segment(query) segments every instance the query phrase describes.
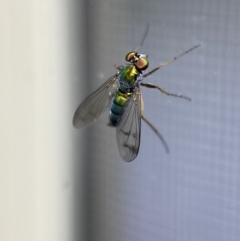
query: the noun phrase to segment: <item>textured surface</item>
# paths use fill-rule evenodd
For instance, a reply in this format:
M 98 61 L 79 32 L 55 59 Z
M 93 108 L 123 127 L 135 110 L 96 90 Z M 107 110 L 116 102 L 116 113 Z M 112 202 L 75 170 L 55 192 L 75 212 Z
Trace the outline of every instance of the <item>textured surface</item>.
M 166 154 L 162 145 L 150 128 L 143 122 L 140 151 L 138 157 L 131 163 L 124 163 L 119 155 L 114 129 L 107 126 L 107 113 L 99 122 L 78 134 L 86 136 L 77 144 L 84 147 L 85 151 L 82 155 L 76 153 L 75 158 L 85 170 L 84 179 L 79 185 L 85 189 L 84 196 L 76 200 L 77 210 L 84 210 L 84 216 L 79 216 L 77 220 L 84 220 L 86 241 L 92 240 L 181 241 L 191 240 L 198 241 L 238 241 L 240 236 L 240 97 L 240 70 L 239 66 L 240 52 L 240 36 L 239 25 L 240 1 L 211 1 L 157 0 L 146 1 L 104 0 L 96 0 L 87 3 L 86 22 L 86 31 L 89 71 L 89 78 L 79 83 L 84 89 L 84 95 L 75 99 L 73 111 L 77 104 L 98 87 L 115 72 L 113 65 L 123 65 L 125 55 L 139 44 L 147 24 L 150 23 L 150 29 L 144 45 L 139 51 L 149 55 L 150 69 L 201 42 L 201 47 L 188 54 L 145 80 L 158 85 L 171 92 L 184 94 L 192 98 L 192 102 L 164 95 L 156 90 L 142 88 L 145 105 L 145 115 L 160 131 L 167 141 L 171 152 Z M 76 226 L 81 224 L 76 220 Z

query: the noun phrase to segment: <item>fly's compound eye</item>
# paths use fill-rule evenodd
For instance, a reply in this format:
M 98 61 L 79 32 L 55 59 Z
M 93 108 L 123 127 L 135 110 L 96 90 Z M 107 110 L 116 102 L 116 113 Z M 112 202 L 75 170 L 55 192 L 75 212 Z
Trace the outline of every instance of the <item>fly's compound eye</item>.
M 143 57 L 139 58 L 139 59 L 136 63 L 135 65 L 138 70 L 142 71 L 147 69 L 149 65 L 148 59 L 146 57 Z
M 131 51 L 133 52 L 130 52 L 126 55 L 125 60 L 132 63 L 132 62 L 136 62 L 138 59 L 137 53 L 135 51 Z

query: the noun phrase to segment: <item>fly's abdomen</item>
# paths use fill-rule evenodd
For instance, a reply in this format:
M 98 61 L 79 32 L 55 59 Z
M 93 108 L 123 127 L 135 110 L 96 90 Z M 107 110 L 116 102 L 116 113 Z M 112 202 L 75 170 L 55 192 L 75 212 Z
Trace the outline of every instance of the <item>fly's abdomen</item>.
M 112 125 L 116 126 L 121 119 L 122 114 L 123 116 L 125 106 L 128 101 L 128 100 L 131 95 L 131 93 L 123 93 L 119 91 L 118 90 L 114 98 L 111 106 L 110 115 L 110 120 Z

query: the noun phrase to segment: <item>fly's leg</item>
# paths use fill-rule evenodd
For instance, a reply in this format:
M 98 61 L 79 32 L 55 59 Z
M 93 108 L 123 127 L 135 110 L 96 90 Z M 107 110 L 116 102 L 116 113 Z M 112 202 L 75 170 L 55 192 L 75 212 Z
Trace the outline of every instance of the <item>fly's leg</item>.
M 170 64 L 174 61 L 178 59 L 196 48 L 201 46 L 201 44 L 197 44 L 199 45 L 196 45 L 188 50 L 173 58 L 158 66 L 144 75 L 143 77 L 146 77 L 152 74 L 158 70 Z
M 150 24 L 148 22 L 147 27 L 144 34 L 143 38 L 139 45 L 136 47 L 134 51 L 137 52 L 137 50 L 141 47 L 142 47 L 143 44 L 148 33 Z
M 115 65 L 117 64 L 114 64 L 114 68 L 118 70 L 121 70 L 121 66 Z
M 147 27 L 144 34 L 143 38 L 139 45 L 136 47 L 134 51 L 136 52 L 140 47 L 142 47 L 143 44 L 148 33 L 150 24 L 148 22 Z M 115 68 L 120 71 L 123 69 L 123 66 L 114 65 Z
M 149 121 L 143 116 L 144 112 L 144 105 L 143 98 L 140 92 L 140 112 L 141 118 L 154 132 L 159 138 L 163 144 L 167 153 L 171 152 L 170 151 L 167 143 L 163 137 L 160 133 L 153 125 L 154 124 L 149 123 L 151 122 Z
M 191 101 L 191 98 L 181 94 L 177 94 L 168 92 L 162 88 L 158 86 L 150 84 L 151 83 L 141 83 L 140 85 L 144 86 L 144 87 L 157 89 L 161 91 L 163 93 L 169 96 L 172 96 L 185 99 L 189 101 Z
M 167 143 L 163 137 L 157 129 L 143 116 L 141 116 L 142 120 L 150 127 L 159 138 L 163 144 L 167 153 L 171 152 L 170 151 Z
M 118 71 L 122 71 L 124 66 L 120 65 L 122 66 L 119 66 L 115 64 L 114 63 L 114 68 L 118 70 Z

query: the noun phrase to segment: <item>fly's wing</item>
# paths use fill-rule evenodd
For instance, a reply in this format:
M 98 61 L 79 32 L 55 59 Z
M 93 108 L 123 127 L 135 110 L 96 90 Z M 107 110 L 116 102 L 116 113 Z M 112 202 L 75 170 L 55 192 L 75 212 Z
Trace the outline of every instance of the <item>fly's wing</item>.
M 111 100 L 117 89 L 117 74 L 116 74 L 110 78 L 100 87 L 92 94 L 82 102 L 75 112 L 74 116 L 73 117 L 73 126 L 76 128 L 82 128 L 87 126 L 93 122 L 97 120 L 110 104 Z
M 117 140 L 120 154 L 123 160 L 129 162 L 135 159 L 138 154 L 139 149 L 140 145 L 141 127 L 141 94 L 140 89 L 136 87 L 136 89 L 133 94 L 131 98 L 129 99 L 124 111 L 124 113 L 120 122 L 117 126 L 116 128 Z

